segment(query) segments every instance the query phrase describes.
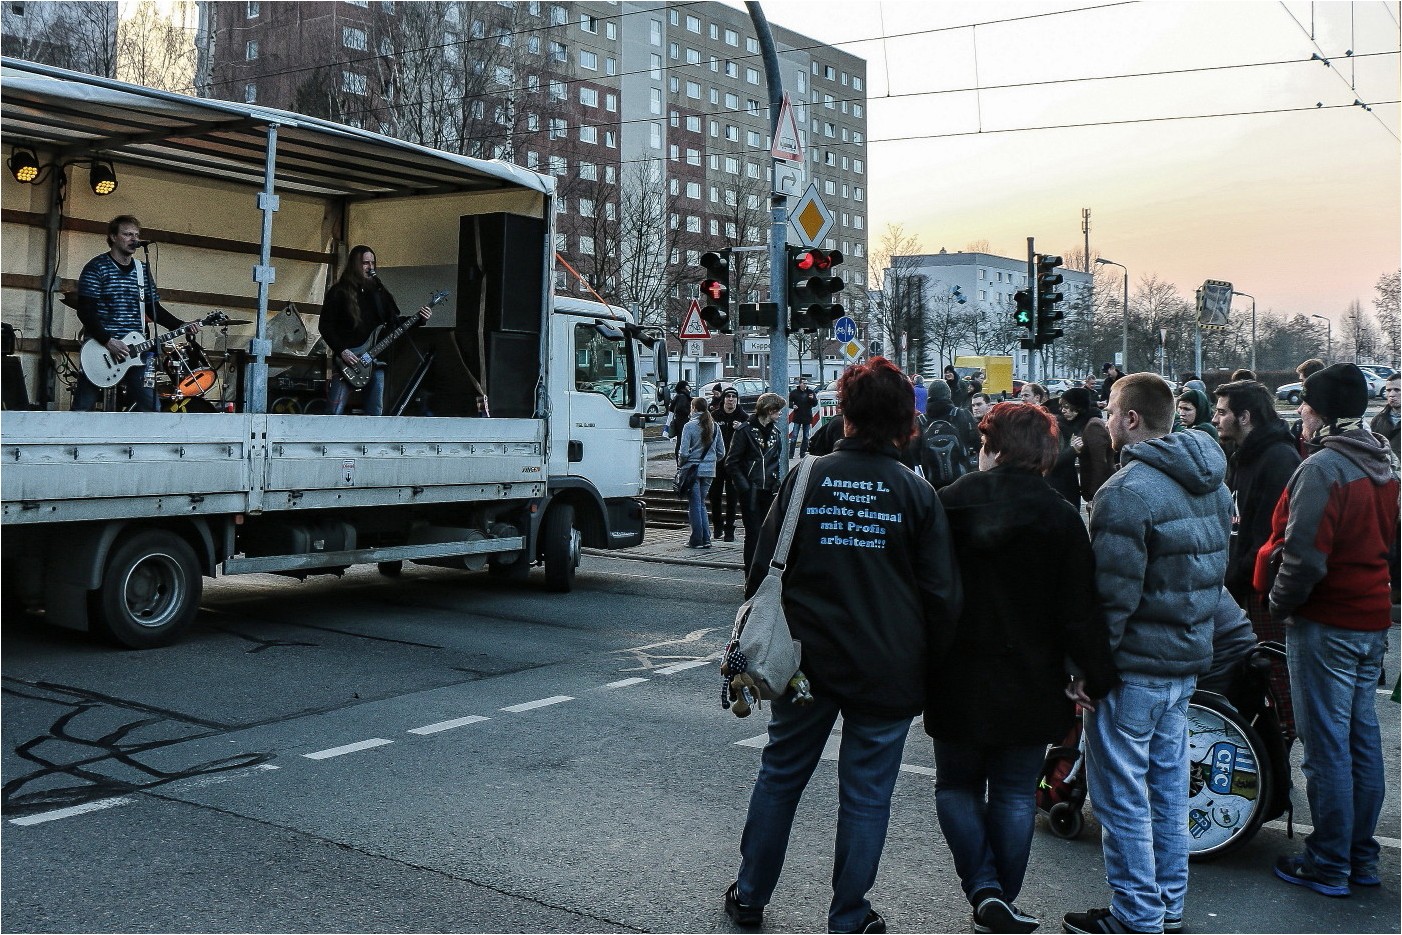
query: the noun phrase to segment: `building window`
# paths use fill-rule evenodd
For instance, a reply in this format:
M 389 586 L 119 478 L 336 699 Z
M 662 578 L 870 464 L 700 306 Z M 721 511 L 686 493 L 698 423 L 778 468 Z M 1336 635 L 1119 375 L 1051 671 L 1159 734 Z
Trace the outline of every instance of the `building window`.
M 567 121 L 561 118 L 550 118 L 549 123 L 549 137 L 552 139 L 565 139 L 567 136 Z
M 552 174 L 560 176 L 564 176 L 567 171 L 567 166 L 565 157 L 556 155 L 549 156 L 549 169 Z
M 596 126 L 581 125 L 579 129 L 579 137 L 581 142 L 592 143 L 597 143 L 597 139 L 598 131 Z
M 606 39 L 612 41 L 617 39 L 617 24 L 611 21 L 605 22 L 605 31 Z
M 685 19 L 685 23 L 687 31 L 698 34 L 701 32 L 699 18 L 688 15 Z
M 852 78 L 852 86 L 855 91 L 863 91 L 863 78 L 854 75 Z
M 728 78 L 739 78 L 738 65 L 733 61 L 727 60 L 725 64 L 725 73 Z
M 539 55 L 541 51 L 541 40 L 539 36 L 531 36 L 528 40 L 528 51 L 532 54 Z
M 686 231 L 693 233 L 701 233 L 702 230 L 700 217 L 696 216 L 688 216 L 686 223 Z
M 823 77 L 827 80 L 831 81 L 835 80 L 835 70 L 833 66 L 829 65 L 824 66 Z
M 612 57 L 605 57 L 605 74 L 610 76 L 617 75 L 618 71 L 618 63 L 616 58 Z
M 342 91 L 355 94 L 362 95 L 367 94 L 367 76 L 343 69 L 342 78 Z
M 259 16 L 260 12 L 260 3 L 250 0 L 246 4 L 245 14 L 246 18 L 255 18 Z M 24 3 L 13 3 L 11 6 L 16 15 L 23 16 Z
M 726 108 L 733 111 L 738 110 L 739 106 L 739 98 L 737 94 L 731 93 L 726 93 L 724 99 Z
M 688 148 L 687 151 L 686 160 L 689 165 L 696 166 L 701 166 L 701 152 L 697 149 Z
M 745 43 L 746 51 L 751 54 L 759 54 L 759 45 L 757 39 L 753 37 L 746 37 Z
M 730 29 L 726 29 L 724 35 L 724 40 L 726 44 L 737 48 L 739 44 L 739 37 L 737 31 Z
M 598 58 L 597 53 L 587 50 L 581 50 L 579 58 L 580 67 L 589 70 L 598 70 Z
M 650 53 L 650 76 L 651 80 L 661 81 L 662 77 L 662 73 L 663 61 L 661 55 L 654 53 Z
M 581 198 L 579 202 L 581 216 L 586 217 L 595 217 L 595 204 L 593 200 L 588 198 Z
M 686 196 L 693 199 L 700 200 L 702 196 L 701 193 L 701 184 L 698 182 L 686 182 Z
M 650 113 L 660 115 L 662 112 L 663 105 L 662 92 L 660 88 L 654 87 L 650 89 Z
M 379 54 L 382 56 L 392 56 L 394 51 L 392 39 L 385 37 L 381 39 L 379 46 Z
M 617 95 L 611 92 L 605 93 L 605 109 L 610 112 L 616 112 L 618 105 Z
M 497 84 L 504 87 L 509 87 L 515 83 L 514 73 L 509 66 L 499 65 L 494 68 L 494 79 Z
M 862 160 L 854 159 L 852 163 L 852 171 L 858 174 L 862 174 L 864 170 L 864 164 Z
M 259 58 L 259 49 L 258 40 L 254 40 L 249 40 L 246 44 L 246 61 L 253 61 Z
M 660 123 L 653 122 L 649 124 L 649 144 L 652 149 L 660 150 L 662 147 L 662 128 Z
M 747 83 L 759 85 L 759 74 L 757 70 L 753 68 L 746 68 L 745 75 Z
M 686 50 L 686 63 L 690 65 L 700 65 L 700 52 L 693 48 L 688 47 Z
M 550 20 L 552 25 L 560 26 L 565 25 L 568 19 L 567 12 L 563 7 L 557 6 L 552 6 L 551 11 Z
M 702 132 L 701 119 L 699 115 L 689 115 L 685 118 L 686 124 L 686 130 L 698 133 Z
M 257 87 L 256 83 L 248 83 L 245 87 L 245 103 L 251 104 L 256 102 L 257 91 Z
M 688 98 L 697 99 L 701 99 L 701 89 L 699 83 L 692 81 L 688 81 L 686 84 L 686 93 Z
M 581 162 L 579 165 L 579 174 L 581 179 L 586 180 L 597 180 L 598 174 L 596 164 L 588 162 Z
M 852 104 L 852 115 L 857 118 L 861 118 L 864 113 L 863 105 L 856 103 Z
M 552 41 L 549 46 L 550 54 L 550 59 L 559 63 L 564 63 L 568 60 L 567 47 L 565 44 Z
M 663 29 L 661 20 L 654 19 L 650 21 L 650 45 L 660 47 L 662 44 Z
M 563 101 L 568 98 L 567 85 L 562 81 L 552 79 L 549 83 L 549 98 L 556 101 Z
M 582 13 L 580 17 L 580 27 L 582 31 L 592 34 L 597 34 L 598 30 L 598 22 L 595 17 L 587 13 Z

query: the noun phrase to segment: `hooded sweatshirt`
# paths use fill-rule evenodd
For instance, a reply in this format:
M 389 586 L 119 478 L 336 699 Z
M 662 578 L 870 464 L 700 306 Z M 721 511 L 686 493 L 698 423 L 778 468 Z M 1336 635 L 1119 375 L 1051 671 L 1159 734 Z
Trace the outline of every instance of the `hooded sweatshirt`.
M 1230 460 L 1228 485 L 1232 492 L 1237 519 L 1234 529 L 1226 585 L 1235 598 L 1244 603 L 1246 595 L 1251 591 L 1257 553 L 1270 537 L 1272 514 L 1281 494 L 1301 460 L 1296 445 L 1285 422 L 1277 419 L 1254 428 L 1236 448 Z
M 1225 458 L 1217 442 L 1200 432 L 1180 432 L 1130 445 L 1120 453 L 1121 468 L 1097 492 L 1091 518 L 1091 533 L 1096 563 L 1095 581 L 1117 667 L 1121 673 L 1173 676 L 1204 673 L 1211 662 L 1213 620 L 1227 563 L 1230 528 L 1230 496 L 1224 484 Z
M 1273 512 L 1271 537 L 1257 555 L 1254 586 L 1268 596 L 1273 615 L 1288 615 L 1346 629 L 1366 631 L 1386 630 L 1391 624 L 1388 553 L 1398 538 L 1399 481 L 1391 468 L 1386 440 L 1370 431 L 1357 429 L 1325 437 L 1321 449 L 1304 460 L 1293 474 Z
M 963 584 L 964 604 L 949 652 L 931 666 L 924 725 L 928 734 L 941 741 L 985 745 L 1027 745 L 1061 741 L 1073 722 L 1075 708 L 1063 692 L 1068 680 L 1067 658 L 1085 675 L 1088 695 L 1101 698 L 1118 683 L 1106 631 L 1087 582 L 1092 579 L 1094 563 L 1087 531 L 1078 514 L 1037 473 L 999 465 L 986 472 L 968 474 L 938 492 L 948 520 Z M 1008 587 L 1008 556 L 1027 553 L 1053 558 L 1020 565 L 1016 587 Z

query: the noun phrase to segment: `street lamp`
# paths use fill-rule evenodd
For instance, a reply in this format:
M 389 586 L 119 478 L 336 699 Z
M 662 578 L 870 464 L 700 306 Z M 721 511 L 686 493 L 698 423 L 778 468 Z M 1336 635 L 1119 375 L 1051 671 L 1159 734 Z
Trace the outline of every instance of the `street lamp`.
M 1104 258 L 1097 258 L 1095 263 L 1100 264 L 1119 266 L 1124 272 L 1124 284 L 1122 314 L 1122 349 L 1121 372 L 1127 372 L 1129 364 L 1128 357 L 1128 333 L 1129 329 L 1128 308 L 1128 270 L 1124 265 Z
M 1234 291 L 1232 295 L 1250 298 L 1252 302 L 1251 319 L 1251 368 L 1254 374 L 1257 366 L 1257 360 L 1256 355 L 1257 347 L 1256 324 L 1256 301 L 1255 297 L 1249 294 Z
M 1312 314 L 1311 317 L 1320 319 L 1326 321 L 1327 331 L 1327 340 L 1326 363 L 1332 363 L 1332 321 L 1325 316 L 1318 314 Z

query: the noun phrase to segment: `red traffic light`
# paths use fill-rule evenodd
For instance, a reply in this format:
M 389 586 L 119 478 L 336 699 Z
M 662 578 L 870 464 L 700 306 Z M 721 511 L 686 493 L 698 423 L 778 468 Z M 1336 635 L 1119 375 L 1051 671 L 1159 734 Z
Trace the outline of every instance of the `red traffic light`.
M 728 290 L 726 284 L 718 280 L 713 279 L 709 279 L 702 282 L 700 288 L 701 293 L 713 302 L 720 302 L 725 296 Z

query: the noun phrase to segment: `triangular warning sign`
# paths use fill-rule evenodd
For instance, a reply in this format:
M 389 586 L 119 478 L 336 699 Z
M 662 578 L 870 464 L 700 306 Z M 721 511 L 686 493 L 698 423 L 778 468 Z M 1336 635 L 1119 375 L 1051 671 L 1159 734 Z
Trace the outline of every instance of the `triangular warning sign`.
M 710 338 L 710 333 L 702 318 L 699 302 L 693 298 L 686 314 L 684 315 L 679 333 L 679 337 L 684 340 L 702 340 Z
M 799 128 L 789 96 L 785 92 L 775 131 L 771 153 L 776 158 L 802 163 L 804 157 Z

